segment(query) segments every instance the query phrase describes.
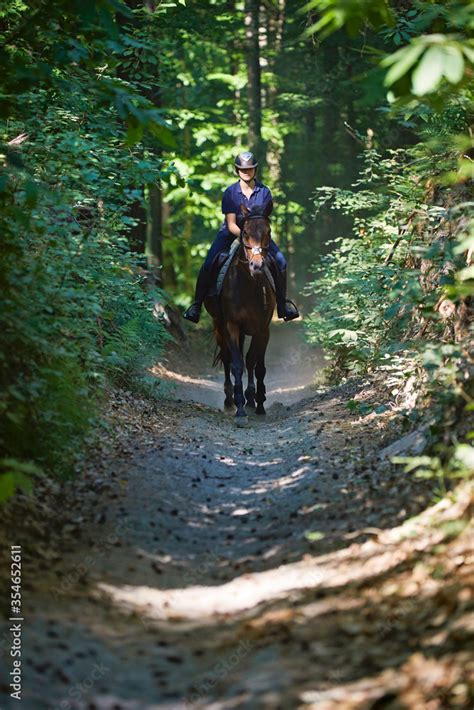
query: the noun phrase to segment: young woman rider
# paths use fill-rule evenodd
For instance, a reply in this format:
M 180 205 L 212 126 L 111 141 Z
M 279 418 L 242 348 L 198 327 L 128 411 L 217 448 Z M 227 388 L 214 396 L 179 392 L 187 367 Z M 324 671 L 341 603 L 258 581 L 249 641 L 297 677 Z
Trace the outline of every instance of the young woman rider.
M 244 204 L 247 208 L 262 207 L 266 204 L 270 204 L 269 214 L 273 207 L 272 195 L 268 187 L 256 180 L 256 175 L 258 164 L 252 152 L 244 152 L 239 154 L 235 160 L 234 165 L 239 180 L 228 187 L 223 194 L 222 201 L 222 211 L 225 216 L 225 220 L 209 250 L 203 265 L 199 273 L 196 286 L 195 299 L 183 315 L 187 319 L 195 323 L 199 321 L 202 303 L 211 285 L 211 266 L 217 254 L 223 251 L 228 251 L 234 239 L 240 237 L 243 220 L 241 213 L 241 205 Z M 285 258 L 275 242 L 271 239 L 269 250 L 278 265 L 276 284 L 277 316 L 287 322 L 298 317 L 299 313 L 294 303 L 286 299 L 287 271 Z

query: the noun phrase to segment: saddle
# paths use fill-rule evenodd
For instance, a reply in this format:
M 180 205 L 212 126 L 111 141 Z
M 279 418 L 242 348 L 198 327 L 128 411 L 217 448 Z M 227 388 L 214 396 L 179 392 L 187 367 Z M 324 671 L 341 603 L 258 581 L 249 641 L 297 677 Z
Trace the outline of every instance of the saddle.
M 220 297 L 225 277 L 233 260 L 235 255 L 239 248 L 240 244 L 239 240 L 235 238 L 229 251 L 219 253 L 215 258 L 211 268 L 212 274 L 212 286 L 209 295 L 218 299 Z M 263 267 L 263 270 L 272 289 L 276 294 L 275 279 L 271 270 L 278 268 L 276 263 L 272 256 L 268 255 Z M 271 265 L 267 262 L 270 261 Z

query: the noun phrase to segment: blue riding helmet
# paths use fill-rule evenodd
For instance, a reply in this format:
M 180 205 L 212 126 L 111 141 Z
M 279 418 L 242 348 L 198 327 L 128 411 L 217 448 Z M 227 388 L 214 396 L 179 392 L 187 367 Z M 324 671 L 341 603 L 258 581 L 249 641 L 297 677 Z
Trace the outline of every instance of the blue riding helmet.
M 237 173 L 239 168 L 244 169 L 258 168 L 258 162 L 252 152 L 246 151 L 239 154 L 236 158 L 234 162 L 234 166 Z

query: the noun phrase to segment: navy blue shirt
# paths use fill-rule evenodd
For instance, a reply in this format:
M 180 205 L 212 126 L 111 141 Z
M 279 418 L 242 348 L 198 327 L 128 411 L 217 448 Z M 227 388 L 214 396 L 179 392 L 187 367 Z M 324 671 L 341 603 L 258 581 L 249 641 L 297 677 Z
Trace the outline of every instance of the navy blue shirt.
M 243 223 L 243 216 L 241 213 L 241 204 L 245 205 L 249 209 L 256 207 L 261 207 L 268 202 L 270 203 L 267 214 L 270 214 L 273 208 L 272 195 L 270 189 L 262 183 L 256 182 L 255 187 L 249 198 L 243 193 L 240 184 L 239 180 L 226 189 L 223 194 L 222 201 L 222 211 L 224 215 L 235 212 L 237 225 L 241 228 Z M 223 226 L 226 227 L 225 223 Z

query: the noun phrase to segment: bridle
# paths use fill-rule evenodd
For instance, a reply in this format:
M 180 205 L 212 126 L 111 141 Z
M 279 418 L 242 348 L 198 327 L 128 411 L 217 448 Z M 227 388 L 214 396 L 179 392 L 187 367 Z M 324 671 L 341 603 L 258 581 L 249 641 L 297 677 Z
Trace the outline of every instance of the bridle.
M 241 231 L 240 240 L 241 244 L 245 250 L 250 250 L 253 255 L 261 254 L 263 260 L 267 254 L 262 252 L 268 252 L 269 245 L 265 247 L 257 246 L 251 246 L 245 243 L 243 237 L 243 228 L 246 221 L 254 219 L 266 219 L 268 223 L 270 221 L 267 216 L 259 214 L 252 214 L 244 217 Z M 244 251 L 245 256 L 246 256 L 245 260 L 240 260 L 246 262 L 250 262 L 246 251 Z

